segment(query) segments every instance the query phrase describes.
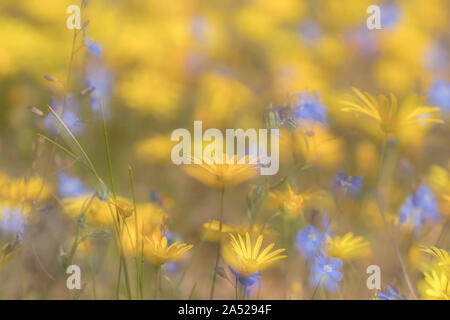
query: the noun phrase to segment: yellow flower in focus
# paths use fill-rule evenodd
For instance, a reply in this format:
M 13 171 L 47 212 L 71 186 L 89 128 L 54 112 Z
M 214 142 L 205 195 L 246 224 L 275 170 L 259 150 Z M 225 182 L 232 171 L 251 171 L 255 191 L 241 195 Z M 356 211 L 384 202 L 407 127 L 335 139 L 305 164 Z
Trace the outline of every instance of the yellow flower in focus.
M 221 188 L 222 187 L 229 187 L 237 185 L 254 177 L 257 175 L 256 166 L 258 165 L 258 161 L 248 156 L 241 159 L 237 159 L 237 155 L 234 155 L 232 159 L 227 160 L 227 156 L 224 152 L 222 164 L 215 164 L 219 161 L 214 161 L 214 163 L 210 164 L 203 162 L 197 165 L 189 165 L 184 167 L 187 174 L 208 186 Z M 246 162 L 241 165 L 240 162 Z M 231 162 L 233 163 L 226 163 Z
M 341 104 L 347 106 L 341 109 L 345 112 L 354 112 L 358 114 L 362 114 L 378 122 L 382 131 L 388 134 L 394 133 L 401 128 L 406 126 L 424 123 L 443 123 L 443 121 L 432 115 L 441 109 L 435 107 L 423 106 L 417 105 L 417 99 L 408 98 L 400 107 L 395 96 L 391 93 L 389 97 L 380 94 L 377 100 L 374 96 L 367 92 L 363 93 L 357 89 L 353 87 L 353 91 L 357 95 L 358 99 L 348 100 L 341 101 Z
M 280 249 L 270 252 L 274 246 L 274 242 L 267 246 L 264 250 L 260 251 L 263 240 L 263 236 L 259 235 L 255 243 L 253 245 L 248 232 L 245 235 L 245 242 L 240 234 L 237 235 L 237 239 L 233 234 L 230 234 L 230 247 L 224 246 L 225 248 L 223 254 L 225 260 L 233 269 L 241 275 L 248 277 L 252 275 L 257 271 L 261 271 L 267 268 L 277 261 L 287 257 L 286 255 L 279 255 L 280 253 L 285 251 L 285 249 Z
M 367 257 L 370 253 L 370 248 L 368 243 L 360 236 L 355 237 L 353 233 L 349 232 L 342 236 L 337 236 L 332 238 L 327 235 L 328 244 L 329 244 L 328 250 L 328 254 L 330 257 L 334 257 L 342 259 L 344 261 L 352 261 L 361 258 Z
M 435 270 L 432 270 L 431 275 L 427 272 L 424 273 L 426 283 L 424 299 L 441 300 L 450 300 L 450 283 L 449 279 L 445 273 L 438 274 Z
M 149 236 L 145 237 L 144 252 L 144 256 L 153 264 L 158 267 L 168 261 L 175 261 L 182 258 L 183 254 L 189 250 L 194 246 L 181 243 L 175 242 L 169 245 L 167 239 L 164 235 L 162 228 L 154 228 Z
M 446 272 L 450 275 L 450 257 L 449 253 L 445 250 L 432 246 L 433 247 L 421 247 L 421 251 L 430 254 L 435 258 L 437 259 L 437 267 L 442 268 L 442 270 Z
M 304 202 L 308 197 L 304 195 L 300 194 L 295 194 L 290 185 L 288 183 L 286 192 L 281 192 L 277 190 L 269 194 L 277 203 L 280 210 L 287 213 L 292 216 L 296 217 L 301 213 L 303 208 Z

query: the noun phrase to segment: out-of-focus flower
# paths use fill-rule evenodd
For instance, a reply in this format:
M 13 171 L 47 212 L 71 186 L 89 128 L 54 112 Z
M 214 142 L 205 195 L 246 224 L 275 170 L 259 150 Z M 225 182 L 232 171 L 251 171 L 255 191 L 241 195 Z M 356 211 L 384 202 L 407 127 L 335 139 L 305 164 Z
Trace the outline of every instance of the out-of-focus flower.
M 325 125 L 327 121 L 327 114 L 328 110 L 323 105 L 320 101 L 319 97 L 317 97 L 312 93 L 308 91 L 302 91 L 297 94 L 298 99 L 294 105 L 293 104 L 294 116 L 297 118 L 315 121 Z
M 219 230 L 219 226 L 220 224 L 218 220 L 212 220 L 214 221 L 207 222 L 203 224 L 202 232 L 201 233 L 204 240 L 212 242 L 216 242 L 224 240 L 227 234 L 236 232 L 240 228 L 239 227 L 226 224 L 222 223 L 222 233 L 220 234 Z
M 133 215 L 134 211 L 134 207 L 133 203 L 127 200 L 128 199 L 118 198 L 120 199 L 116 199 L 115 204 L 116 209 L 123 218 L 127 218 Z
M 0 209 L 0 231 L 6 233 L 12 234 L 16 236 L 22 237 L 25 229 L 26 223 L 26 216 L 22 210 L 12 208 L 8 206 L 2 206 Z
M 12 179 L 6 176 L 5 175 L 3 183 L 0 183 L 0 197 L 7 201 L 11 203 L 14 207 L 20 203 L 24 205 L 31 204 L 32 202 L 36 202 L 40 203 L 49 197 L 52 191 L 52 186 L 39 177 L 23 178 Z
M 66 108 L 63 107 L 63 102 L 58 102 L 54 99 L 51 100 L 50 105 L 55 112 L 60 116 L 64 123 L 76 137 L 82 133 L 84 128 L 83 121 L 79 119 L 75 112 L 74 103 L 74 99 L 69 96 L 66 103 Z M 51 134 L 56 134 L 60 130 L 61 132 L 61 125 L 54 115 L 50 111 L 44 120 L 44 124 Z M 64 113 L 62 115 L 63 109 Z
M 296 239 L 296 246 L 302 255 L 308 260 L 314 257 L 322 248 L 325 243 L 326 238 L 324 234 L 318 229 L 313 226 L 308 224 L 305 229 L 301 229 L 297 232 Z
M 416 192 L 408 196 L 400 209 L 400 224 L 406 224 L 412 226 L 415 230 L 419 230 L 427 223 L 434 223 L 439 220 L 441 216 L 438 211 L 437 202 L 433 193 L 427 185 L 423 184 L 419 186 Z
M 337 236 L 333 237 L 327 236 L 328 243 L 328 247 L 327 252 L 328 256 L 342 259 L 345 262 L 352 261 L 357 259 L 366 257 L 370 254 L 370 250 L 369 243 L 367 242 L 360 236 L 355 237 L 352 232 L 348 232 L 343 236 Z
M 169 261 L 171 262 L 176 261 L 182 258 L 184 254 L 194 246 L 183 243 L 174 242 L 169 245 L 166 237 L 161 229 L 156 227 L 152 230 L 151 234 L 147 237 L 145 237 L 144 252 L 144 256 L 153 264 L 158 267 Z
M 379 291 L 377 294 L 377 298 L 380 300 L 406 300 L 406 298 L 404 296 L 400 295 L 398 290 L 396 288 L 389 285 L 388 284 L 386 291 Z
M 105 227 L 112 225 L 116 216 L 116 209 L 118 210 L 120 215 L 121 210 L 125 210 L 124 214 L 134 213 L 134 209 L 130 200 L 122 197 L 117 197 L 118 206 L 117 209 L 111 197 L 108 201 L 103 201 L 96 197 L 95 196 L 91 201 L 91 195 L 83 195 L 85 196 L 74 197 L 70 197 L 63 199 L 64 211 L 70 218 L 76 218 L 83 212 L 88 222 L 96 226 Z M 162 209 L 151 203 L 137 203 L 136 205 L 139 218 L 144 222 L 144 229 L 148 229 L 150 230 L 153 225 L 162 223 L 166 215 L 166 214 Z M 121 203 L 124 208 L 121 209 Z M 89 206 L 88 208 L 87 205 L 91 202 Z
M 439 208 L 440 212 L 450 217 L 450 175 L 449 171 L 442 167 L 435 165 L 430 168 L 428 175 L 428 183 L 433 192 L 436 194 Z M 450 168 L 450 161 L 449 163 L 449 170 Z
M 354 197 L 358 195 L 362 187 L 362 185 L 363 177 L 359 176 L 349 176 L 344 172 L 340 172 L 336 173 L 335 179 L 334 186 L 338 191 L 343 193 L 344 195 L 348 193 L 349 194 Z
M 314 286 L 324 286 L 328 292 L 333 292 L 337 291 L 338 287 L 338 283 L 342 280 L 343 276 L 340 270 L 342 268 L 343 264 L 342 260 L 338 258 L 328 257 L 325 254 L 321 253 L 315 256 L 312 264 L 310 268 L 311 273 L 310 278 L 310 283 Z
M 446 81 L 442 79 L 436 79 L 433 83 L 429 90 L 429 100 L 431 104 L 441 107 L 447 111 L 450 111 L 450 82 Z
M 84 187 L 83 183 L 79 178 L 75 177 L 71 177 L 62 171 L 59 175 L 59 194 L 63 197 L 76 197 L 85 195 L 92 192 L 92 191 Z
M 380 6 L 381 18 L 381 27 L 384 29 L 391 29 L 395 27 L 400 21 L 402 17 L 402 11 L 400 7 L 394 3 L 388 2 L 390 3 L 385 3 Z
M 244 294 L 245 298 L 250 296 L 252 291 L 257 288 L 260 287 L 261 277 L 261 276 L 258 270 L 253 274 L 249 276 L 243 276 L 237 272 L 231 267 L 229 265 L 229 269 L 233 275 L 234 278 L 243 286 L 245 290 L 243 294 Z
M 269 195 L 274 199 L 278 206 L 278 209 L 294 217 L 298 216 L 302 212 L 305 200 L 306 200 L 310 197 L 308 195 L 296 194 L 294 192 L 289 184 L 287 184 L 287 189 L 284 193 L 277 190 L 270 193 Z
M 434 270 L 432 270 L 431 275 L 427 272 L 424 273 L 425 279 L 427 286 L 424 297 L 425 299 L 440 300 L 450 300 L 450 280 L 448 276 L 444 273 L 439 274 Z
M 87 48 L 96 55 L 101 57 L 102 51 L 99 45 L 86 37 L 86 32 L 87 34 L 86 27 L 84 27 L 83 30 L 83 41 Z
M 352 89 L 359 99 L 352 99 L 340 101 L 345 107 L 341 110 L 345 112 L 352 112 L 364 115 L 376 121 L 380 126 L 381 130 L 387 134 L 393 134 L 402 127 L 424 123 L 443 123 L 442 120 L 433 115 L 440 109 L 436 107 L 423 106 L 415 103 L 415 99 L 407 99 L 400 107 L 395 96 L 391 93 L 389 97 L 380 94 L 377 100 L 374 96 L 367 92 L 363 93 L 354 87 Z
M 172 147 L 176 144 L 170 140 L 170 135 L 156 135 L 151 137 L 151 138 L 140 141 L 136 144 L 136 152 L 138 157 L 143 161 L 155 163 L 166 163 L 167 160 L 170 159 Z
M 225 248 L 224 251 L 232 252 L 229 254 L 224 254 L 225 261 L 240 275 L 248 278 L 258 271 L 260 272 L 269 267 L 279 260 L 286 258 L 286 255 L 279 255 L 286 250 L 284 249 L 278 249 L 271 252 L 271 251 L 275 244 L 271 243 L 262 250 L 260 250 L 263 242 L 263 236 L 259 235 L 255 243 L 252 243 L 248 231 L 245 235 L 245 242 L 239 233 L 236 238 L 233 234 L 230 234 L 230 244 L 231 248 Z
M 223 164 L 217 164 L 217 159 L 210 164 L 203 162 L 198 165 L 189 165 L 185 166 L 185 172 L 192 177 L 205 184 L 212 187 L 231 187 L 237 185 L 254 177 L 257 175 L 257 166 L 259 166 L 258 160 L 250 156 L 246 156 L 239 160 L 235 154 L 231 159 L 228 159 L 225 152 L 223 155 Z

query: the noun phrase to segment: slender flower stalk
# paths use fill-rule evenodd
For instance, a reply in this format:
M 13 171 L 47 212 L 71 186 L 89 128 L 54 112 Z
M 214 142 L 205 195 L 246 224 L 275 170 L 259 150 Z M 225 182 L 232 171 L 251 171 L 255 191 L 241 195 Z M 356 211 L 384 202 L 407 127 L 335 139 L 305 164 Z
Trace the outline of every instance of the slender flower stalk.
M 221 239 L 218 240 L 217 247 L 216 258 L 213 271 L 213 276 L 211 288 L 210 293 L 210 300 L 212 300 L 214 296 L 217 272 L 216 272 L 219 262 L 220 258 L 221 246 Z M 220 190 L 220 200 L 219 221 L 219 232 L 220 236 L 222 234 L 223 220 L 223 209 L 224 201 L 225 185 L 222 185 L 221 189 Z

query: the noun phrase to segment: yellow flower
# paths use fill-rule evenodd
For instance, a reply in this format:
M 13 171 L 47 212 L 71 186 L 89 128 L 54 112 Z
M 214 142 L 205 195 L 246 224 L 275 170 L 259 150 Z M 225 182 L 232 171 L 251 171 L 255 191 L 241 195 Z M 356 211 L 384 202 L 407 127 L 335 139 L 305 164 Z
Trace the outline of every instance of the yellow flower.
M 134 204 L 129 201 L 128 200 L 119 198 L 115 202 L 115 206 L 117 210 L 122 217 L 127 218 L 134 214 Z
M 341 101 L 341 104 L 347 106 L 341 109 L 346 112 L 351 111 L 365 115 L 379 123 L 382 131 L 388 134 L 394 133 L 399 129 L 406 126 L 423 123 L 442 123 L 443 121 L 433 116 L 440 109 L 436 107 L 420 106 L 417 98 L 412 96 L 405 100 L 400 107 L 396 98 L 392 93 L 388 97 L 384 95 L 379 95 L 377 100 L 374 96 L 367 92 L 363 93 L 354 87 L 352 89 L 359 99 L 355 101 L 349 100 Z
M 203 224 L 202 233 L 202 238 L 207 241 L 214 242 L 218 242 L 219 240 L 223 240 L 226 234 L 233 232 L 238 232 L 238 227 L 229 225 L 227 224 L 222 224 L 222 232 L 220 235 L 219 228 L 219 221 L 217 220 L 212 220 L 214 221 L 207 222 Z
M 442 268 L 442 270 L 446 272 L 450 275 L 450 257 L 449 253 L 445 250 L 432 246 L 431 247 L 427 247 L 423 246 L 422 248 L 421 246 L 421 251 L 430 254 L 435 258 L 437 259 L 437 267 Z
M 431 275 L 427 272 L 424 273 L 425 277 L 426 284 L 427 286 L 425 290 L 425 299 L 442 300 L 450 300 L 450 282 L 448 278 L 445 273 L 438 274 L 435 270 L 432 270 Z
M 50 196 L 52 189 L 49 184 L 44 182 L 44 180 L 38 177 L 32 177 L 28 179 L 22 178 L 15 179 L 11 179 L 5 175 L 0 176 L 0 197 L 10 202 L 14 205 L 21 203 L 30 203 L 33 201 L 46 199 Z
M 238 240 L 233 234 L 230 234 L 230 247 L 224 246 L 224 250 L 223 255 L 228 264 L 237 272 L 242 275 L 248 277 L 252 275 L 257 271 L 261 271 L 267 268 L 275 262 L 287 257 L 286 255 L 278 255 L 286 249 L 280 249 L 270 252 L 274 246 L 273 242 L 260 252 L 263 240 L 263 236 L 259 235 L 253 246 L 248 231 L 245 235 L 245 242 L 240 234 L 237 235 Z
M 327 236 L 328 244 L 329 244 L 328 251 L 328 255 L 332 257 L 340 258 L 344 261 L 352 261 L 359 258 L 367 257 L 370 253 L 370 248 L 368 243 L 360 236 L 355 237 L 353 233 L 349 232 L 342 236 L 337 236 L 333 238 Z
M 102 201 L 95 196 L 87 210 L 86 208 L 92 195 L 90 195 L 67 198 L 63 199 L 64 211 L 70 218 L 77 218 L 85 209 L 85 217 L 91 224 L 103 227 L 105 227 L 113 224 L 116 214 L 112 199 L 107 202 Z M 160 208 L 151 203 L 137 203 L 137 212 L 139 219 L 144 221 L 144 228 L 149 227 L 149 229 L 152 225 L 162 223 L 162 222 L 167 214 Z M 116 202 L 118 212 L 125 215 L 134 213 L 134 207 L 128 199 L 121 197 L 117 197 Z
M 237 185 L 252 178 L 257 175 L 256 167 L 258 164 L 257 160 L 248 156 L 241 159 L 237 159 L 237 155 L 233 155 L 233 162 L 230 158 L 227 162 L 227 156 L 225 152 L 223 155 L 223 164 L 217 164 L 218 161 L 214 161 L 214 163 L 210 164 L 203 162 L 197 165 L 189 165 L 185 167 L 186 173 L 201 182 L 209 186 L 216 187 L 229 187 Z M 231 162 L 233 163 L 226 163 Z
M 301 213 L 303 208 L 304 201 L 309 197 L 301 194 L 295 194 L 290 185 L 288 183 L 287 187 L 287 191 L 283 193 L 277 190 L 270 193 L 270 196 L 275 199 L 277 203 L 280 210 L 287 213 L 292 216 L 297 216 Z
M 144 250 L 144 256 L 153 264 L 158 267 L 160 266 L 169 260 L 171 261 L 175 261 L 181 258 L 184 253 L 191 249 L 194 245 L 189 245 L 182 243 L 175 242 L 169 245 L 167 239 L 164 235 L 162 228 L 154 228 L 151 233 L 149 237 L 145 237 Z
M 234 233 L 244 235 L 249 231 L 249 226 L 241 225 L 239 226 L 226 224 L 222 224 L 222 234 L 219 233 L 219 220 L 213 220 L 203 224 L 202 232 L 202 238 L 207 241 L 216 242 L 225 240 L 226 235 L 230 233 Z M 258 224 L 254 224 L 251 230 L 252 234 L 262 234 L 269 237 L 274 237 L 276 234 L 276 232 L 267 228 L 262 229 L 262 226 Z

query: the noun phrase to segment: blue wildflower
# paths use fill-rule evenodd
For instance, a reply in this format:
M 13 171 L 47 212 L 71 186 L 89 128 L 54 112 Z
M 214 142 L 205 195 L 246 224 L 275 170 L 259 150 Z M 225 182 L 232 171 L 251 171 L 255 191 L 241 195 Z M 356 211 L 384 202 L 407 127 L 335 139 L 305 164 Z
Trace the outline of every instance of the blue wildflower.
M 112 72 L 107 67 L 101 66 L 96 65 L 94 66 L 89 66 L 86 70 L 87 74 L 87 78 L 86 83 L 87 87 L 95 88 L 90 95 L 91 109 L 94 111 L 98 111 L 100 107 L 100 100 L 105 101 L 109 96 L 111 91 L 112 83 Z
M 70 108 L 73 103 L 73 99 L 69 96 L 67 100 L 67 105 L 62 116 L 62 120 L 75 136 L 81 134 L 83 130 L 83 123 L 77 116 Z M 49 113 L 44 120 L 44 123 L 47 128 L 52 134 L 56 134 L 58 129 L 60 125 L 53 114 Z M 55 99 L 51 99 L 50 105 L 56 113 L 60 115 L 63 108 L 62 103 L 57 103 Z
M 163 199 L 161 193 L 158 191 L 153 189 L 151 190 L 150 191 L 150 201 L 155 204 L 161 207 L 163 204 Z
M 438 207 L 436 199 L 433 193 L 427 185 L 423 184 L 417 189 L 416 192 L 408 196 L 403 204 L 400 209 L 400 224 L 408 223 L 412 225 L 415 230 L 420 230 L 426 222 L 434 222 L 440 219 L 440 214 L 438 211 Z
M 10 233 L 19 236 L 17 237 L 22 237 L 26 226 L 26 217 L 23 211 L 6 206 L 2 208 L 0 220 L 0 232 Z
M 62 172 L 59 175 L 59 192 L 62 197 L 76 197 L 88 194 L 88 193 L 93 192 L 92 191 L 84 187 L 83 182 L 79 179 L 75 177 L 69 177 L 66 173 Z
M 358 195 L 362 187 L 362 185 L 363 177 L 359 176 L 349 176 L 344 172 L 341 171 L 336 173 L 335 179 L 334 186 L 337 190 L 342 192 L 345 194 L 349 194 L 354 197 Z
M 378 292 L 377 296 L 379 300 L 406 300 L 406 298 L 404 296 L 400 295 L 397 289 L 389 285 L 388 285 L 386 291 L 382 291 Z
M 429 100 L 432 104 L 443 108 L 448 110 L 446 111 L 450 111 L 450 82 L 448 82 L 442 79 L 436 79 L 432 85 L 429 91 Z
M 438 42 L 432 42 L 425 51 L 423 55 L 423 59 L 425 64 L 429 71 L 438 72 L 442 70 L 446 70 L 449 59 L 449 55 L 447 50 L 446 50 L 444 45 Z
M 397 26 L 399 23 L 402 17 L 402 12 L 400 8 L 396 4 L 392 3 L 385 3 L 380 6 L 381 20 L 381 27 L 384 29 L 391 29 Z
M 314 45 L 318 43 L 321 39 L 323 33 L 319 25 L 313 21 L 303 21 L 298 27 L 298 31 L 300 35 L 302 40 L 306 43 L 310 45 Z
M 235 279 L 236 280 L 245 288 L 244 295 L 245 297 L 249 297 L 254 289 L 258 288 L 260 286 L 261 280 L 261 276 L 259 272 L 260 271 L 257 271 L 249 277 L 245 277 L 241 275 L 232 268 L 229 265 L 229 269 L 233 275 Z
M 297 94 L 298 99 L 293 108 L 294 110 L 294 118 L 309 119 L 325 124 L 326 124 L 327 118 L 327 108 L 324 107 L 318 98 L 308 91 L 303 91 Z
M 337 291 L 338 287 L 338 282 L 342 280 L 343 276 L 339 269 L 342 268 L 343 264 L 342 260 L 338 258 L 329 257 L 322 253 L 315 256 L 314 261 L 310 268 L 311 273 L 310 278 L 310 283 L 314 286 L 324 286 L 328 292 L 333 292 Z
M 320 232 L 320 230 L 311 225 L 308 224 L 305 229 L 301 229 L 297 232 L 296 239 L 296 246 L 299 251 L 306 259 L 310 259 L 320 250 L 326 239 L 325 235 Z
M 101 49 L 98 44 L 90 40 L 86 37 L 86 27 L 84 27 L 83 30 L 83 40 L 84 44 L 88 47 L 88 49 L 98 56 L 101 56 Z

